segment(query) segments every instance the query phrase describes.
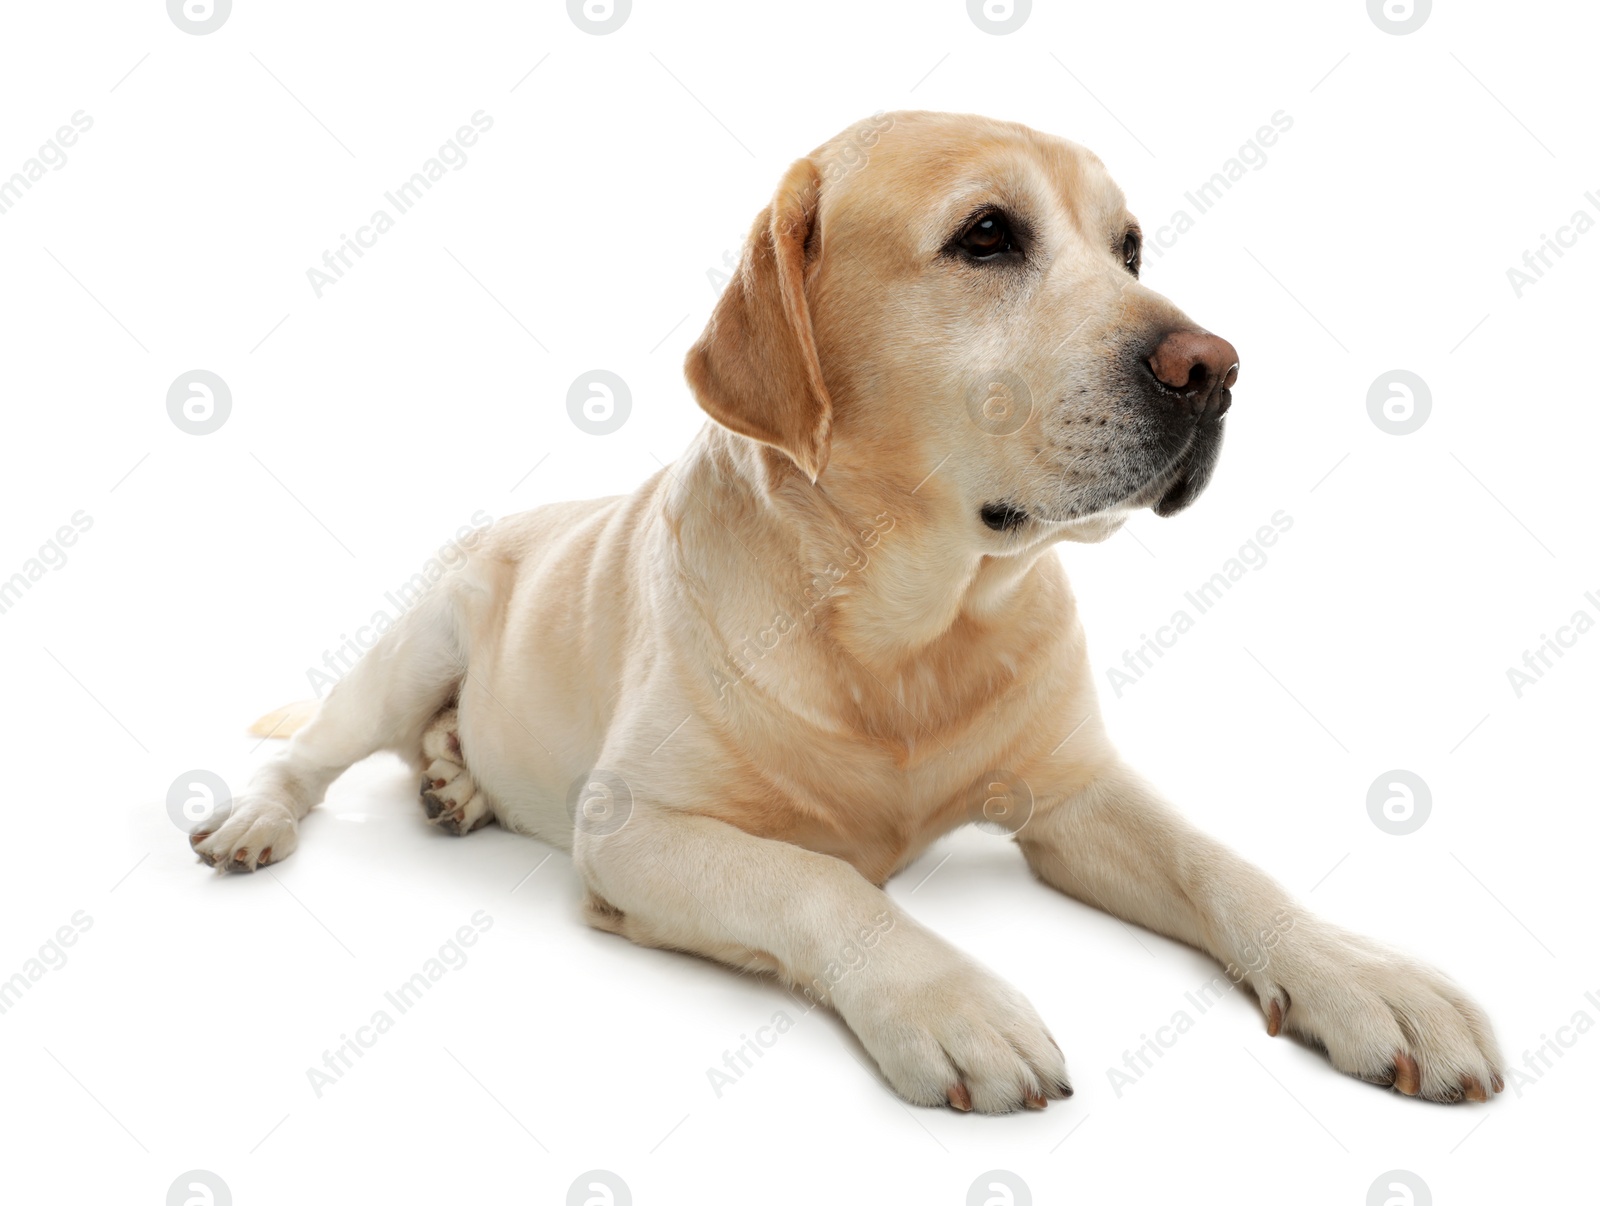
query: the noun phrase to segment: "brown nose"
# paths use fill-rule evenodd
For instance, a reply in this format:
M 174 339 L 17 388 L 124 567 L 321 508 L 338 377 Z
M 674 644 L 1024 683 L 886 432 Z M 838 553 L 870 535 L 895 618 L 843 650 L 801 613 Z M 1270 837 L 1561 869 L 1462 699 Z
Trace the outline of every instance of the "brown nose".
M 1238 354 L 1230 342 L 1208 332 L 1195 330 L 1174 330 L 1164 335 L 1146 361 L 1157 380 L 1170 389 L 1178 391 L 1201 418 L 1213 418 L 1225 413 L 1231 403 L 1231 390 L 1238 373 Z

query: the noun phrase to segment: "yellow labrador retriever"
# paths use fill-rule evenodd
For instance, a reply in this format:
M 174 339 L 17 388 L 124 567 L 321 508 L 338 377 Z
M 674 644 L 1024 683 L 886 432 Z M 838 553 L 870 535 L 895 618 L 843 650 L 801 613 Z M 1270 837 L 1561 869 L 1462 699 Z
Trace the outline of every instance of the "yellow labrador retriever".
M 1501 1058 L 1485 1014 L 1439 971 L 1314 918 L 1264 874 L 1186 824 L 1117 756 L 1102 726 L 1081 626 L 1053 544 L 1106 539 L 1136 509 L 1172 514 L 1194 500 L 1212 472 L 1238 366 L 1234 348 L 1139 282 L 1140 229 L 1102 163 L 1080 146 L 1012 123 L 913 111 L 868 119 L 793 164 L 752 228 L 737 272 L 687 359 L 687 378 L 709 422 L 681 459 L 629 496 L 548 506 L 495 523 L 466 561 L 386 635 L 321 704 L 266 719 L 266 727 L 304 725 L 194 847 L 220 869 L 252 869 L 291 853 L 300 821 L 348 766 L 382 749 L 414 761 L 431 821 L 462 834 L 490 821 L 571 851 L 587 889 L 587 921 L 645 945 L 680 949 L 779 976 L 838 1011 L 906 1101 L 999 1113 L 1071 1094 L 1063 1054 L 1026 998 L 896 906 L 881 886 L 942 834 L 975 819 L 1010 827 L 1032 872 L 1065 893 L 1208 952 L 1257 995 L 1270 1032 L 1290 1031 L 1324 1047 L 1339 1070 L 1439 1101 L 1480 1100 L 1501 1087 Z

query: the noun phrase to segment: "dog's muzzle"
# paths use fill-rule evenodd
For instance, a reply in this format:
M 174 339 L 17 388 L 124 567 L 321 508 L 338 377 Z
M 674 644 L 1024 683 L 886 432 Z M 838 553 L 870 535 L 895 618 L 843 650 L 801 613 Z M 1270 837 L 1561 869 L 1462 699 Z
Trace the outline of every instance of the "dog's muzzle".
M 1177 408 L 1181 416 L 1194 422 L 1194 429 L 1175 467 L 1170 483 L 1152 507 L 1156 514 L 1165 517 L 1184 509 L 1201 493 L 1213 473 L 1222 442 L 1223 417 L 1231 406 L 1231 391 L 1239 371 L 1238 353 L 1228 341 L 1203 330 L 1173 330 L 1162 336 L 1146 360 L 1157 391 Z

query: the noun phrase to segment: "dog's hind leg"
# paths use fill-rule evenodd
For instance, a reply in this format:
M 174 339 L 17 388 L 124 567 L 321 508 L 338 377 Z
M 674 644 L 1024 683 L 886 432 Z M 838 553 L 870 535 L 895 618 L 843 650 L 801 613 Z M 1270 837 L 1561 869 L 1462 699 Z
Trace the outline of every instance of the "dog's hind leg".
M 284 859 L 297 845 L 299 821 L 322 800 L 329 785 L 351 765 L 380 750 L 392 750 L 422 766 L 424 734 L 454 698 L 465 672 L 466 655 L 456 600 L 448 584 L 441 584 L 399 620 L 333 689 L 291 739 L 283 753 L 259 769 L 217 825 L 191 835 L 191 844 L 204 861 L 223 870 L 249 870 Z

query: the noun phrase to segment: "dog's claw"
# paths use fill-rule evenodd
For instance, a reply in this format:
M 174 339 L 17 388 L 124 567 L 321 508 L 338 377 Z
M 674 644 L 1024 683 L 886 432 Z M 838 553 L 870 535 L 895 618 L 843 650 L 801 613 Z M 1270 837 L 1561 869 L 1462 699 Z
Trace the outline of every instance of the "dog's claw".
M 1505 1084 L 1504 1080 L 1497 1072 L 1492 1075 L 1491 1086 L 1494 1092 L 1498 1094 L 1504 1090 Z
M 948 1099 L 951 1106 L 959 1111 L 970 1112 L 973 1108 L 969 1091 L 963 1084 L 957 1083 L 948 1090 Z
M 421 798 L 426 816 L 431 820 L 435 820 L 444 812 L 444 805 L 425 780 L 423 789 L 421 793 Z
M 1415 1096 L 1419 1093 L 1421 1079 L 1420 1070 L 1415 1059 L 1404 1052 L 1397 1052 L 1395 1056 L 1395 1068 L 1394 1089 L 1406 1095 Z
M 1039 1110 L 1043 1110 L 1047 1108 L 1048 1103 L 1043 1094 L 1037 1093 L 1030 1091 L 1026 1091 L 1024 1095 L 1024 1104 L 1028 1109 Z
M 1487 1094 L 1481 1083 L 1475 1077 L 1467 1076 L 1462 1079 L 1463 1096 L 1468 1100 L 1476 1102 L 1487 1102 Z
M 1279 1036 L 1282 1026 L 1282 1010 L 1278 1001 L 1274 998 L 1269 1005 L 1267 1032 L 1269 1036 L 1274 1037 Z

